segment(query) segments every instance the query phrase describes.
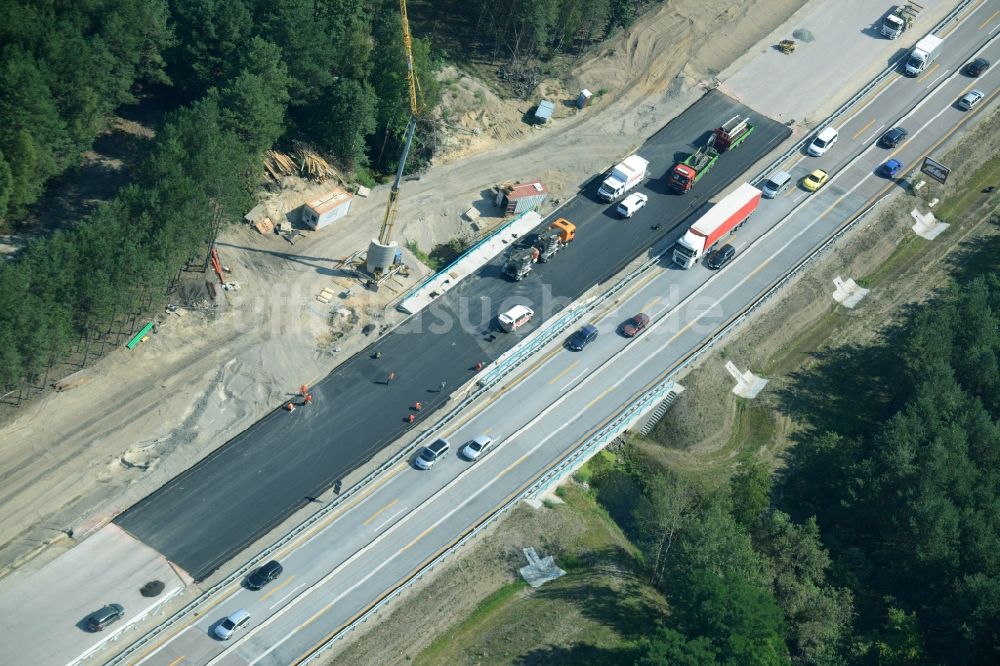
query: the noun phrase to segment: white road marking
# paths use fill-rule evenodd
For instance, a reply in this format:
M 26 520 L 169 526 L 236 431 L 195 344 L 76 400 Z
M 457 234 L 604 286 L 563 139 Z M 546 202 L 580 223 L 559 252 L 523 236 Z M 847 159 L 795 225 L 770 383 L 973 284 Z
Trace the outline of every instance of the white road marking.
M 582 376 L 586 374 L 590 367 L 586 367 L 572 379 L 564 386 L 560 389 L 560 393 L 561 392 L 565 391 L 576 383 Z
M 883 124 L 878 127 L 873 131 L 871 135 L 870 135 L 861 142 L 862 144 L 866 144 L 872 141 L 881 131 L 887 125 L 883 123 Z
M 397 512 L 388 518 L 382 523 L 373 530 L 377 533 L 384 527 L 394 519 L 409 508 L 404 506 Z
M 272 610 L 278 606 L 300 589 L 306 586 L 304 582 L 291 590 L 284 596 L 282 597 L 269 607 L 269 610 Z

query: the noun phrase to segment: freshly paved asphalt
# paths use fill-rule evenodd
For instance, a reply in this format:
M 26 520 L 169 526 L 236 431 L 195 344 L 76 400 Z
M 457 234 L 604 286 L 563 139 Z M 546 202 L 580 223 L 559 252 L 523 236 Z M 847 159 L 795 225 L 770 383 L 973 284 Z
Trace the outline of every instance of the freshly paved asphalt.
M 637 189 L 651 196 L 638 218 L 624 224 L 613 215 L 614 207 L 595 199 L 600 177 L 593 178 L 576 197 L 557 213 L 578 225 L 576 240 L 549 263 L 540 265 L 524 280 L 513 284 L 499 274 L 503 258 L 499 256 L 419 315 L 331 373 L 312 390 L 315 403 L 292 413 L 276 410 L 118 517 L 116 523 L 188 572 L 196 580 L 202 580 L 234 555 L 377 453 L 410 427 L 403 422 L 415 401 L 423 402 L 425 416 L 447 398 L 448 391 L 466 382 L 476 361 L 488 362 L 514 346 L 520 335 L 489 334 L 495 316 L 512 303 L 530 304 L 536 311 L 534 327 L 616 272 L 667 234 L 791 133 L 784 125 L 763 117 L 718 92 L 712 91 L 653 136 L 638 152 L 650 161 L 651 178 Z M 710 130 L 737 113 L 750 115 L 756 131 L 739 149 L 723 155 L 710 173 L 686 196 L 667 193 L 664 176 L 673 163 L 704 142 Z M 396 372 L 396 380 L 386 384 L 387 373 Z M 377 361 L 369 356 L 376 350 L 383 352 Z M 436 391 L 443 380 L 448 384 L 444 392 Z

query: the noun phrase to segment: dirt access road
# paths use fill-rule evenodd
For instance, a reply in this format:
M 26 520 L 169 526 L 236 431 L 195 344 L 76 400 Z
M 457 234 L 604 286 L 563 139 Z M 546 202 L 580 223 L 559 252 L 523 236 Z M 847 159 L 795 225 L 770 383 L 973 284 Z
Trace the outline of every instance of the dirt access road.
M 335 277 L 334 261 L 364 247 L 377 231 L 387 192 L 379 187 L 369 199 L 356 199 L 347 223 L 300 241 L 293 247 L 277 237 L 262 237 L 244 227 L 233 228 L 220 239 L 221 254 L 243 289 L 222 296 L 220 308 L 170 319 L 157 335 L 133 352 L 115 352 L 95 366 L 88 383 L 65 393 L 50 393 L 8 414 L 0 430 L 0 500 L 6 509 L 0 517 L 0 567 L 43 563 L 155 489 L 275 407 L 301 384 L 316 380 L 370 340 L 359 332 L 364 325 L 389 326 L 400 316 L 361 294 L 324 306 L 314 298 Z M 469 231 L 459 214 L 481 199 L 481 192 L 500 180 L 539 177 L 551 188 L 553 201 L 571 196 L 580 183 L 605 169 L 696 99 L 723 69 L 764 46 L 757 43 L 804 6 L 804 0 L 683 0 L 662 5 L 580 63 L 565 81 L 543 81 L 542 92 L 557 100 L 574 98 L 580 87 L 608 91 L 580 114 L 560 105 L 556 120 L 543 129 L 531 130 L 521 123 L 524 102 L 505 103 L 467 76 L 448 86 L 447 98 L 466 123 L 480 122 L 481 134 L 457 137 L 446 155 L 418 180 L 403 184 L 396 235 L 425 249 Z M 333 343 L 333 328 L 352 332 Z M 479 112 L 463 107 L 475 100 Z

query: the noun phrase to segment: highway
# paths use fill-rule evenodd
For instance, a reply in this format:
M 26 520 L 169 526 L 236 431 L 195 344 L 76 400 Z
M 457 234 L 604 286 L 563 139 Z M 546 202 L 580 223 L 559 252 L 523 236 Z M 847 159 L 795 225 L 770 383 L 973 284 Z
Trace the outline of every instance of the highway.
M 998 28 L 995 3 L 986 3 L 947 36 L 948 50 L 917 80 L 891 75 L 868 101 L 834 123 L 841 135 L 837 144 L 820 159 L 797 154 L 783 165 L 797 181 L 815 168 L 829 170 L 833 179 L 814 195 L 794 186 L 776 200 L 765 202 L 732 242 L 738 249 L 737 260 L 716 274 L 699 265 L 684 271 L 664 260 L 640 277 L 610 303 L 585 320 L 601 330 L 598 339 L 580 353 L 569 352 L 557 341 L 439 434 L 452 440 L 452 454 L 427 472 L 402 463 L 329 518 L 328 523 L 281 554 L 285 576 L 258 593 L 236 588 L 185 629 L 154 649 L 143 663 L 289 664 L 300 658 L 397 586 L 547 468 L 564 457 L 631 400 L 662 377 L 706 338 L 868 205 L 901 184 L 878 175 L 877 168 L 891 156 L 904 162 L 907 173 L 927 154 L 935 156 L 941 143 L 983 114 L 994 111 L 1000 84 L 1000 66 L 974 80 L 956 72 Z M 658 218 L 652 201 L 666 196 L 655 191 L 649 206 L 630 221 L 601 218 L 586 221 L 590 230 L 604 224 L 603 234 L 632 238 Z M 209 637 L 215 623 L 238 608 L 248 608 L 253 618 L 250 629 L 227 644 Z M 471 464 L 455 455 L 462 443 L 481 432 L 494 437 L 495 447 L 487 457 Z M 651 328 L 632 341 L 617 334 L 618 325 L 640 310 L 653 316 Z M 910 131 L 909 139 L 895 151 L 876 147 L 873 142 L 887 129 L 900 124 Z M 987 93 L 987 98 L 972 112 L 959 110 L 954 102 L 973 86 Z M 492 277 L 484 273 L 456 289 L 456 296 L 470 298 Z M 997 63 L 1000 49 L 992 40 L 980 54 Z M 467 335 L 474 343 L 453 353 L 483 352 L 482 340 Z M 665 248 L 682 230 L 674 229 L 659 244 Z M 422 386 L 436 386 L 438 375 L 425 377 Z
M 607 279 L 677 225 L 689 214 L 791 134 L 789 128 L 755 114 L 721 94 L 708 94 L 651 138 L 638 152 L 649 160 L 652 177 L 639 188 L 651 197 L 636 224 L 621 226 L 610 205 L 596 199 L 597 181 L 557 212 L 577 224 L 577 239 L 550 262 L 538 266 L 526 280 L 513 283 L 501 275 L 501 255 L 400 328 L 378 340 L 373 347 L 344 363 L 311 390 L 316 400 L 308 408 L 289 413 L 279 408 L 118 517 L 115 522 L 200 581 L 222 564 L 342 478 L 412 427 L 403 422 L 414 402 L 423 402 L 422 418 L 441 405 L 448 394 L 436 392 L 441 380 L 456 388 L 470 379 L 476 362 L 489 362 L 512 347 L 521 337 L 595 285 Z M 710 131 L 738 113 L 750 114 L 757 129 L 739 149 L 726 153 L 691 193 L 684 196 L 667 195 L 663 173 L 705 140 Z M 513 335 L 490 335 L 493 319 L 513 302 L 528 304 L 537 311 L 533 325 Z M 370 357 L 375 351 L 383 352 L 379 360 Z M 390 371 L 397 379 L 387 384 Z

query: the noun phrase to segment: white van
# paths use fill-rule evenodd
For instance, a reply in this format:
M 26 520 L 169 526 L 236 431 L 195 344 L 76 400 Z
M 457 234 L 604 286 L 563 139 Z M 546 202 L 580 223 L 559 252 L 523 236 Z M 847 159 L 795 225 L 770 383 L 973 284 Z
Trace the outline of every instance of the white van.
M 784 191 L 792 181 L 791 175 L 787 172 L 779 170 L 769 176 L 763 184 L 761 188 L 762 195 L 766 198 L 774 198 Z
M 502 329 L 507 332 L 512 332 L 529 321 L 533 317 L 534 311 L 527 307 L 522 305 L 516 305 L 506 312 L 499 315 L 498 320 Z
M 633 193 L 620 202 L 617 207 L 617 214 L 624 218 L 630 218 L 647 203 L 648 199 L 647 195 L 640 193 Z
M 820 132 L 813 140 L 807 149 L 808 155 L 817 157 L 821 156 L 826 152 L 835 144 L 839 136 L 838 132 L 835 128 L 827 127 Z

